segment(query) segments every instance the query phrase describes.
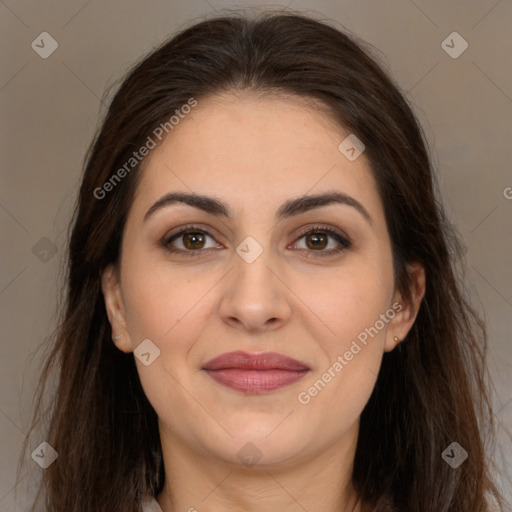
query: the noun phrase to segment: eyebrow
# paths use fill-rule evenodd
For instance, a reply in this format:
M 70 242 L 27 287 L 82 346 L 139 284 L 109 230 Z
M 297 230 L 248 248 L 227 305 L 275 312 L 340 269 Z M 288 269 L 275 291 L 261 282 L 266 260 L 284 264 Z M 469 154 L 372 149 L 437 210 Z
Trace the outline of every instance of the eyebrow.
M 372 218 L 365 207 L 358 201 L 352 197 L 346 194 L 338 192 L 331 192 L 322 194 L 301 196 L 297 198 L 288 200 L 280 206 L 276 213 L 276 222 L 314 209 L 332 204 L 343 204 L 354 208 L 371 226 L 373 223 Z M 229 208 L 219 200 L 212 197 L 193 193 L 178 193 L 172 192 L 163 196 L 154 203 L 147 211 L 144 216 L 144 223 L 157 211 L 163 208 L 178 203 L 183 203 L 213 215 L 225 217 L 229 219 L 232 215 Z

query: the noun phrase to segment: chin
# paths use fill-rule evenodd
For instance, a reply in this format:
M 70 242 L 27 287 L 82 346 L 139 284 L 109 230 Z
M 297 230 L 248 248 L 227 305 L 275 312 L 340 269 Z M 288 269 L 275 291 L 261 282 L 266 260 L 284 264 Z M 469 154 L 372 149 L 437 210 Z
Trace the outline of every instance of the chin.
M 281 425 L 276 429 L 282 419 L 281 417 L 277 422 L 272 423 L 272 427 L 266 422 L 262 424 L 253 423 L 241 425 L 236 429 L 230 430 L 233 436 L 228 442 L 220 456 L 237 465 L 243 464 L 249 468 L 253 467 L 264 468 L 268 466 L 285 466 L 287 462 L 304 453 L 304 451 L 311 443 L 296 434 L 301 431 L 291 425 L 286 429 Z M 214 449 L 218 450 L 219 444 Z

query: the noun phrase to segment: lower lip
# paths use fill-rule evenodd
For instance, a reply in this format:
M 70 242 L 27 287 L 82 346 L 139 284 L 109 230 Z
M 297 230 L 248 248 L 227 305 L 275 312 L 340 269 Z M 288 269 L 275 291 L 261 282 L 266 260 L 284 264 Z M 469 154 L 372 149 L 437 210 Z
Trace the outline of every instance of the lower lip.
M 233 369 L 213 370 L 205 370 L 215 381 L 229 388 L 247 393 L 258 394 L 263 394 L 292 384 L 303 378 L 310 370 L 297 371 L 281 370 L 277 369 L 265 370 L 253 370 Z

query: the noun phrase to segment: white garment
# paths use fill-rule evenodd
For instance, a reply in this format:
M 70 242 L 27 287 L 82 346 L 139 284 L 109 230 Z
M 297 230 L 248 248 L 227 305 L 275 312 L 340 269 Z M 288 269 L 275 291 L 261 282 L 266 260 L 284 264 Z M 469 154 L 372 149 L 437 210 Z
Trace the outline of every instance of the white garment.
M 161 508 L 156 500 L 152 498 L 150 498 L 142 503 L 142 512 L 163 512 Z

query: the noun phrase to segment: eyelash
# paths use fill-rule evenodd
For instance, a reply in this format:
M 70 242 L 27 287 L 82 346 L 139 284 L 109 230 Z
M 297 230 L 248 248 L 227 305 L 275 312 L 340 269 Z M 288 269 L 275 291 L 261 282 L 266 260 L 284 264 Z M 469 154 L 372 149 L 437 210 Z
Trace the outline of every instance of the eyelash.
M 328 250 L 314 250 L 302 249 L 310 252 L 312 257 L 327 257 L 341 252 L 351 247 L 351 242 L 338 232 L 325 226 L 318 225 L 310 228 L 298 235 L 297 240 L 299 240 L 307 235 L 315 233 L 326 234 L 335 239 L 341 246 L 337 248 Z M 174 254 L 184 255 L 188 257 L 196 257 L 201 255 L 200 253 L 209 249 L 197 249 L 187 250 L 171 248 L 170 243 L 181 236 L 188 233 L 197 232 L 214 239 L 214 237 L 207 231 L 194 225 L 188 225 L 183 227 L 180 231 L 164 238 L 162 244 L 167 251 Z

